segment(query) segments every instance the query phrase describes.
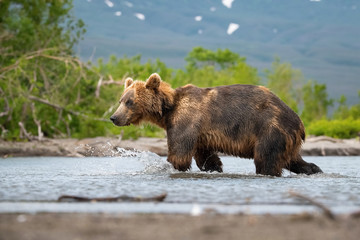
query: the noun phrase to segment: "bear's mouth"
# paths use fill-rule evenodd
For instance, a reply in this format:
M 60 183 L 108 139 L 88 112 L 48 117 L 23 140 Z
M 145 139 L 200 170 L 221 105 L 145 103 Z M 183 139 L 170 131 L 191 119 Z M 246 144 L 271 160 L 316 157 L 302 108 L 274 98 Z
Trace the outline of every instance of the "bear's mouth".
M 116 126 L 121 127 L 126 126 L 130 126 L 130 123 L 124 123 L 122 124 L 115 124 Z
M 127 122 L 128 123 L 123 123 L 114 121 L 113 123 L 114 125 L 119 127 L 126 126 L 130 126 L 131 123 Z
M 130 121 L 126 121 L 124 122 L 120 122 L 118 126 L 130 126 L 131 122 Z

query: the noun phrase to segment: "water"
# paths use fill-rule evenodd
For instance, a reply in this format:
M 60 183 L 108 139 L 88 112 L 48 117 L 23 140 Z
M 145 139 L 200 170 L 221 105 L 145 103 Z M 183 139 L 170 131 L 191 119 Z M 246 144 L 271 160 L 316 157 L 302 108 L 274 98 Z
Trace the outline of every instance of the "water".
M 304 159 L 316 164 L 326 173 L 310 176 L 293 174 L 285 170 L 281 178 L 256 175 L 253 160 L 230 157 L 222 157 L 224 168 L 224 173 L 206 173 L 200 172 L 194 162 L 190 172 L 181 173 L 173 169 L 166 159 L 148 152 L 136 153 L 126 151 L 123 157 L 83 158 L 50 157 L 18 158 L 0 159 L 0 212 L 119 212 L 123 213 L 148 212 L 183 213 L 199 214 L 208 210 L 224 213 L 295 213 L 305 211 L 318 211 L 315 207 L 305 201 L 290 196 L 289 191 L 305 195 L 325 205 L 336 213 L 347 213 L 360 209 L 360 157 L 308 157 Z M 140 196 L 148 197 L 161 194 L 168 193 L 167 197 L 163 203 L 57 203 L 58 197 L 62 195 L 73 195 L 91 197 L 113 197 L 121 195 Z

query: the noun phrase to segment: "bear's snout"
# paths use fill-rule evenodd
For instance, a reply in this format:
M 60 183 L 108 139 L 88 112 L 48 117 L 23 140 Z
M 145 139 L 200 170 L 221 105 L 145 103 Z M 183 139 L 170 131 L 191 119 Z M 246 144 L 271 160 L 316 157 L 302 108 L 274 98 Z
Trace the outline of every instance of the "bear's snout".
M 114 125 L 119 126 L 126 126 L 130 125 L 130 123 L 128 119 L 123 116 L 112 115 L 110 118 L 110 119 L 113 123 Z
M 111 116 L 110 119 L 114 124 L 116 120 L 116 117 L 115 116 Z
M 117 126 L 122 126 L 126 124 L 122 124 L 121 118 L 120 120 L 116 115 L 112 115 L 110 118 L 110 119 L 113 123 L 113 124 Z

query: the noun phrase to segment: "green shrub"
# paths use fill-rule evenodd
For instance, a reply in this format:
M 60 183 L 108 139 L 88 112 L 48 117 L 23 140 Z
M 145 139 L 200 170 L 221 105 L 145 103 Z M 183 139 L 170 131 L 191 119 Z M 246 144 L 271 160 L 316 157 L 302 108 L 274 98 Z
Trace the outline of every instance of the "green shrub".
M 346 139 L 353 138 L 357 137 L 359 132 L 360 132 L 360 120 L 358 119 L 354 119 L 348 118 L 350 119 L 338 120 L 321 120 L 313 122 L 308 125 L 307 130 L 308 134 L 318 136 L 325 135 L 330 137 Z

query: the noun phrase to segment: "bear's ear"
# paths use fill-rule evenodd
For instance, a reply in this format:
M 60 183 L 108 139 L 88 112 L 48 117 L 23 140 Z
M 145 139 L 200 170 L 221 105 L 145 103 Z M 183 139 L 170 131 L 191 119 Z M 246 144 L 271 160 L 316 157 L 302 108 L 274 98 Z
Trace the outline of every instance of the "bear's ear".
M 125 80 L 125 89 L 129 87 L 133 82 L 133 79 L 129 77 Z
M 157 89 L 160 85 L 161 80 L 160 76 L 156 73 L 152 73 L 146 82 L 145 86 L 147 87 L 145 88 L 152 89 Z

